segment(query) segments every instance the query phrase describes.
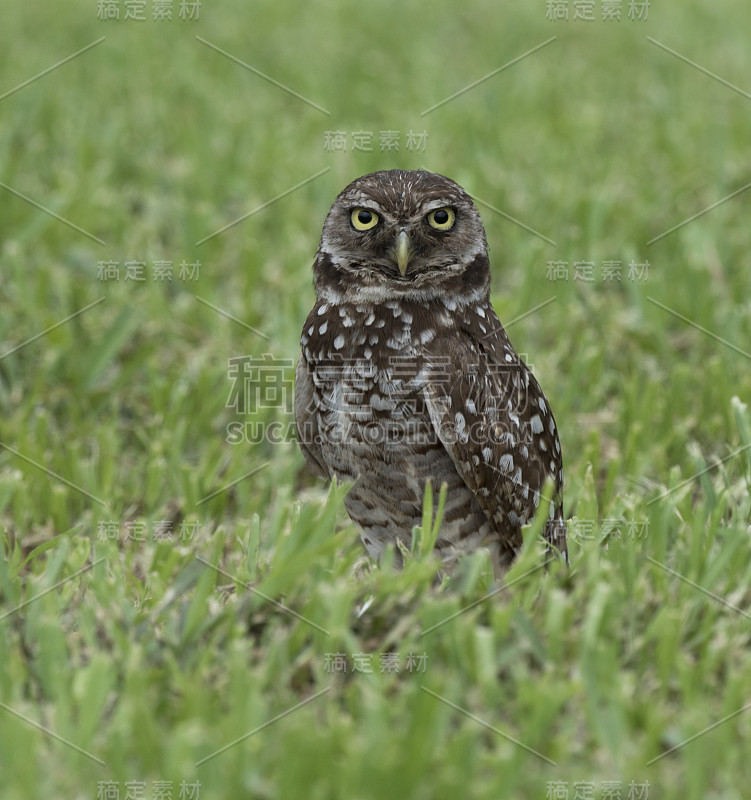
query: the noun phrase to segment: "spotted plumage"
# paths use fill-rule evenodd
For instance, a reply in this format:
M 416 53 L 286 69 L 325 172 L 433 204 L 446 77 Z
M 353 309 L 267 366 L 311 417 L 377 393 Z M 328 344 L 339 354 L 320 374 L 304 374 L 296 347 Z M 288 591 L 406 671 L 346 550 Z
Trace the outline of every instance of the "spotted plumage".
M 548 518 L 544 535 L 552 546 L 567 554 L 561 499 L 563 479 L 561 449 L 553 414 L 536 379 L 516 353 L 490 303 L 487 242 L 480 217 L 470 197 L 452 180 L 429 172 L 392 170 L 359 177 L 338 196 L 326 219 L 314 267 L 315 304 L 304 325 L 296 381 L 295 411 L 300 445 L 309 465 L 319 476 L 354 482 L 344 503 L 369 553 L 378 559 L 387 543 L 399 540 L 409 547 L 412 527 L 421 523 L 425 483 L 448 484 L 447 502 L 435 549 L 448 567 L 463 552 L 488 547 L 498 576 L 506 570 L 522 543 L 521 527 L 531 520 L 540 506 Z M 545 479 L 552 480 L 552 496 L 542 497 Z

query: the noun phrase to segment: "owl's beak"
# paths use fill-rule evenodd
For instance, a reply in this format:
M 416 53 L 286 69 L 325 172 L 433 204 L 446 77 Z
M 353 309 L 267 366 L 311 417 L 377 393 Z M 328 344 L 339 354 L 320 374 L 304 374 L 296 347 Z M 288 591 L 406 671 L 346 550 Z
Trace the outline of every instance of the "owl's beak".
M 405 276 L 407 271 L 407 267 L 412 256 L 412 245 L 406 232 L 403 229 L 396 237 L 394 248 L 394 253 L 401 276 Z

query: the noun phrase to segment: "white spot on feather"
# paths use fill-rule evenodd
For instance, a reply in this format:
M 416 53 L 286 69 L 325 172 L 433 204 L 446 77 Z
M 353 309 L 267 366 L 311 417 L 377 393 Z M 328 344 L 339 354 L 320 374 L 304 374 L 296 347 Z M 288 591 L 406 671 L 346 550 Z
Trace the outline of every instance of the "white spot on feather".
M 464 416 L 460 412 L 456 412 L 454 417 L 455 427 L 457 435 L 461 438 L 466 426 L 466 422 Z

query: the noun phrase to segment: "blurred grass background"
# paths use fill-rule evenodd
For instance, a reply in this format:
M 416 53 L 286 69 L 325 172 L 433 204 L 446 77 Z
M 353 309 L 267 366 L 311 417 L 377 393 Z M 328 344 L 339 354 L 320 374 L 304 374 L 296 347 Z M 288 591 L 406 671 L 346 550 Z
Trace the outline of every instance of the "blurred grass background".
M 750 192 L 738 195 L 668 235 L 661 234 L 749 184 L 749 7 L 741 1 L 652 3 L 647 19 L 602 20 L 603 2 L 591 4 L 594 21 L 546 19 L 547 3 L 316 4 L 203 2 L 198 20 L 154 20 L 151 0 L 137 19 L 98 20 L 98 3 L 68 0 L 31 6 L 12 0 L 4 5 L 0 53 L 0 494 L 3 558 L 0 564 L 0 768 L 4 799 L 123 797 L 140 780 L 149 799 L 163 780 L 180 797 L 254 797 L 565 797 L 605 797 L 609 785 L 624 798 L 743 798 L 748 787 L 751 569 L 749 530 L 751 348 Z M 248 355 L 295 361 L 301 325 L 313 300 L 310 268 L 324 217 L 336 193 L 359 174 L 391 167 L 426 168 L 451 176 L 479 199 L 491 249 L 494 306 L 516 346 L 531 362 L 557 415 L 564 453 L 566 514 L 571 517 L 571 571 L 535 571 L 539 555 L 529 547 L 497 595 L 484 556 L 469 558 L 447 588 L 434 589 L 431 560 L 417 555 L 400 575 L 368 566 L 340 499 L 308 476 L 294 441 L 229 444 L 228 423 L 290 423 L 284 408 L 241 415 L 229 407 L 228 359 Z M 423 112 L 552 37 L 553 41 L 427 114 Z M 92 48 L 20 89 L 14 88 L 102 37 Z M 398 132 L 399 152 L 380 149 L 380 131 Z M 606 261 L 622 262 L 621 281 L 602 280 Z M 126 262 L 143 262 L 144 281 L 125 280 Z M 117 262 L 120 280 L 98 280 L 101 263 Z M 331 152 L 324 144 L 332 132 L 344 132 L 346 150 Z M 155 262 L 172 262 L 173 280 L 154 280 Z M 548 280 L 550 261 L 568 266 L 569 280 Z M 372 132 L 370 152 L 352 149 L 357 131 Z M 649 264 L 646 281 L 628 278 L 629 263 Z M 201 264 L 195 281 L 179 278 L 180 263 Z M 408 132 L 427 133 L 424 149 L 408 150 Z M 577 262 L 591 262 L 593 280 L 574 280 Z M 717 81 L 659 46 L 668 47 L 729 83 Z M 396 653 L 399 672 L 381 671 L 381 656 Z M 330 671 L 335 653 L 345 654 L 347 673 Z M 408 669 L 409 654 L 423 657 L 424 672 Z M 201 240 L 250 212 L 249 217 L 199 245 Z

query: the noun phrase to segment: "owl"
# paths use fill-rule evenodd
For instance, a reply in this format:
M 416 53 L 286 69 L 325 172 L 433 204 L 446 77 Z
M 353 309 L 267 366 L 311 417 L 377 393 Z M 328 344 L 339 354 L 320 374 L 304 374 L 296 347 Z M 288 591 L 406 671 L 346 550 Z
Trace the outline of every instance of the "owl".
M 552 411 L 535 377 L 515 351 L 489 300 L 490 271 L 487 241 L 481 218 L 470 196 L 453 180 L 427 171 L 388 170 L 361 176 L 339 194 L 326 217 L 313 269 L 316 301 L 304 324 L 296 374 L 295 413 L 299 444 L 310 468 L 320 477 L 352 482 L 344 504 L 369 554 L 378 560 L 391 542 L 399 565 L 402 558 L 397 542 L 410 547 L 413 527 L 421 524 L 426 482 L 437 488 L 447 483 L 447 498 L 435 549 L 448 572 L 462 553 L 488 548 L 497 578 L 505 572 L 522 545 L 522 526 L 531 521 L 540 506 L 547 517 L 544 531 L 549 546 L 567 559 L 566 530 L 562 512 L 562 451 Z M 544 497 L 544 485 L 554 487 Z

